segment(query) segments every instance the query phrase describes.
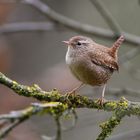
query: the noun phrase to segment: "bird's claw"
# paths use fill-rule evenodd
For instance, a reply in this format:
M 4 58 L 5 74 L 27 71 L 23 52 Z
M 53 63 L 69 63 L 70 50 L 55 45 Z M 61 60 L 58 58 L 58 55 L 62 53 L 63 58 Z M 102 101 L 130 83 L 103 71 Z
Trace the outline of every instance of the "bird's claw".
M 73 91 L 68 92 L 65 94 L 66 98 L 67 98 L 72 95 L 74 95 L 75 97 L 76 93 L 76 92 L 72 90 Z
M 97 102 L 102 108 L 105 101 L 105 98 L 102 97 L 98 99 Z

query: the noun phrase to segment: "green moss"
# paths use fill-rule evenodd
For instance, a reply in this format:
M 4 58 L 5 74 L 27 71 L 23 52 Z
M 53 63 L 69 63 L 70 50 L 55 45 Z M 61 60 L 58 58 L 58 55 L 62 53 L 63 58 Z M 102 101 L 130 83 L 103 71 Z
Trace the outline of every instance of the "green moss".
M 105 108 L 106 106 L 109 110 L 113 110 L 111 109 L 115 110 L 117 107 L 117 103 L 115 102 L 108 102 L 105 104 Z
M 54 116 L 57 117 L 61 116 L 63 112 L 67 109 L 68 109 L 68 106 L 66 104 L 62 104 L 60 105 L 55 108 L 50 108 L 49 112 Z
M 13 85 L 17 85 L 19 84 L 15 81 L 13 81 Z
M 30 91 L 30 93 L 34 91 L 32 88 L 33 87 L 29 87 L 28 85 L 27 89 L 29 93 Z
M 100 124 L 100 127 L 103 129 L 109 129 L 110 131 L 110 128 L 115 128 L 113 127 L 119 124 L 119 120 L 114 116 L 112 117 L 107 121 Z
M 128 106 L 128 101 L 126 100 L 120 100 L 120 102 L 118 102 L 118 106 L 122 108 L 127 108 Z
M 121 119 L 119 119 L 115 116 L 112 116 L 109 120 L 101 124 L 100 125 L 101 129 L 102 127 L 102 131 L 96 140 L 103 140 L 110 135 L 115 127 L 120 124 Z
M 105 104 L 105 108 L 110 109 L 108 110 L 113 110 L 114 113 L 112 117 L 107 121 L 101 124 L 100 125 L 101 129 L 102 127 L 102 132 L 101 132 L 96 140 L 103 140 L 110 135 L 116 126 L 120 124 L 122 118 L 129 112 L 128 109 L 128 101 L 126 99 L 122 98 L 121 99 L 119 102 L 108 102 Z
M 25 109 L 22 111 L 22 114 L 26 115 L 24 116 L 28 116 L 32 115 L 33 107 L 29 107 Z
M 102 131 L 97 139 L 98 140 L 103 140 L 108 136 L 109 136 L 115 127 L 120 124 L 121 119 L 127 115 L 140 115 L 140 104 L 138 103 L 131 102 L 127 101 L 123 96 L 120 101 L 106 101 L 103 105 L 103 106 L 100 105 L 99 100 L 94 100 L 85 96 L 75 95 L 71 95 L 68 97 L 64 95 L 60 95 L 62 94 L 56 89 L 52 89 L 54 90 L 47 92 L 42 90 L 39 86 L 35 84 L 32 86 L 26 86 L 19 84 L 15 81 L 13 81 L 1 73 L 0 74 L 0 83 L 14 90 L 17 94 L 28 97 L 33 97 L 41 101 L 45 101 L 47 102 L 46 105 L 49 103 L 53 105 L 49 107 L 41 107 L 43 108 L 40 112 L 45 113 L 43 114 L 49 113 L 57 118 L 59 118 L 65 110 L 73 108 L 93 108 L 103 109 L 106 111 L 111 111 L 113 112 L 113 116 L 107 121 L 101 124 L 100 126 L 102 129 Z M 26 109 L 22 112 L 25 116 L 26 117 L 33 115 L 38 108 L 34 106 L 33 106 Z M 58 106 L 54 107 L 53 104 L 56 104 L 56 102 L 61 102 Z

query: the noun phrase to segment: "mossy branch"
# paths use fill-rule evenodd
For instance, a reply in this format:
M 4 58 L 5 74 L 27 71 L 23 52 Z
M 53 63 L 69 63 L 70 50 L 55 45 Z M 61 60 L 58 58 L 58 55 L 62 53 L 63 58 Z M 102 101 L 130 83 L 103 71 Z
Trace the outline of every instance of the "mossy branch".
M 2 126 L 4 127 L 0 129 L 0 139 L 5 137 L 10 131 L 18 125 L 31 117 L 36 114 L 44 114 L 48 113 L 55 117 L 56 121 L 57 119 L 57 123 L 59 118 L 62 114 L 67 108 L 67 105 L 61 104 L 63 103 L 55 102 L 51 102 L 49 103 L 42 103 L 44 104 L 36 103 L 32 104 L 32 106 L 30 106 L 22 110 L 18 111 L 13 111 L 8 114 L 6 114 L 0 115 L 0 121 L 3 120 L 5 120 L 6 123 L 7 121 L 6 125 Z M 58 123 L 57 124 L 58 128 L 59 127 L 60 127 L 59 125 L 58 127 Z M 10 124 L 8 123 L 11 122 Z
M 8 87 L 13 90 L 13 91 L 19 95 L 28 97 L 32 97 L 37 99 L 41 101 L 47 101 L 45 102 L 47 103 L 43 104 L 36 103 L 29 107 L 21 111 L 16 112 L 12 113 L 5 115 L 0 115 L 0 120 L 14 120 L 14 124 L 5 129 L 1 129 L 0 132 L 0 138 L 4 137 L 5 136 L 16 126 L 20 123 L 31 117 L 33 115 L 43 112 L 43 114 L 45 113 L 49 113 L 53 115 L 56 119 L 57 120 L 62 114 L 65 110 L 69 109 L 82 108 L 101 109 L 101 110 L 113 112 L 112 114 L 113 114 L 111 118 L 107 121 L 101 124 L 100 126 L 102 130 L 97 139 L 98 140 L 103 140 L 107 138 L 112 132 L 116 126 L 120 124 L 121 120 L 126 116 L 132 116 L 130 115 L 140 116 L 140 103 L 138 102 L 133 102 L 129 101 L 124 98 L 122 98 L 118 101 L 105 101 L 102 107 L 101 105 L 100 105 L 97 99 L 92 99 L 84 96 L 78 95 L 71 95 L 68 97 L 57 90 L 56 89 L 48 92 L 47 91 L 43 91 L 38 85 L 28 86 L 22 85 L 10 79 L 4 75 L 5 74 L 0 73 L 0 83 Z

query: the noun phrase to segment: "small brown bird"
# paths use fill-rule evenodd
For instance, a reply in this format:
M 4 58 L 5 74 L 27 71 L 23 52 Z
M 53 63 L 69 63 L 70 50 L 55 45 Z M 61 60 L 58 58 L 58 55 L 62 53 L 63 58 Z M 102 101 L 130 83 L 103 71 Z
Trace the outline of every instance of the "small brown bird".
M 110 48 L 102 45 L 98 44 L 91 39 L 87 37 L 81 36 L 76 36 L 69 39 L 71 40 L 68 41 L 63 41 L 66 45 L 67 43 L 68 49 L 66 55 L 66 62 L 69 66 L 71 71 L 78 80 L 81 81 L 81 84 L 77 87 L 73 89 L 70 93 L 70 94 L 73 93 L 81 87 L 82 85 L 87 84 L 93 86 L 102 86 L 103 84 L 102 96 L 100 100 L 102 105 L 104 98 L 104 94 L 106 86 L 107 81 L 109 80 L 114 71 L 118 71 L 119 70 L 118 61 L 118 55 L 117 57 L 118 50 L 120 46 L 124 40 L 124 38 L 122 35 Z

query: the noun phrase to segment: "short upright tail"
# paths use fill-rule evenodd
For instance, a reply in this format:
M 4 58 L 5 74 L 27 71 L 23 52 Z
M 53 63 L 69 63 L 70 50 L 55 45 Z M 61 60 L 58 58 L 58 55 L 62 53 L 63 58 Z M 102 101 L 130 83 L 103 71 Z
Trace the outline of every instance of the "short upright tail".
M 117 49 L 118 49 L 123 42 L 124 40 L 124 36 L 122 34 L 118 39 L 113 45 L 112 48 Z
M 124 40 L 124 36 L 122 34 L 112 46 L 110 49 L 110 55 L 116 59 L 117 59 L 117 53 L 120 46 L 123 42 Z

